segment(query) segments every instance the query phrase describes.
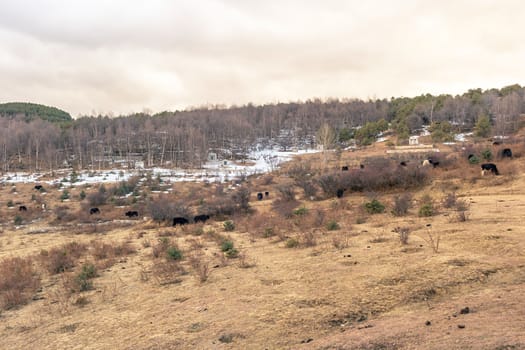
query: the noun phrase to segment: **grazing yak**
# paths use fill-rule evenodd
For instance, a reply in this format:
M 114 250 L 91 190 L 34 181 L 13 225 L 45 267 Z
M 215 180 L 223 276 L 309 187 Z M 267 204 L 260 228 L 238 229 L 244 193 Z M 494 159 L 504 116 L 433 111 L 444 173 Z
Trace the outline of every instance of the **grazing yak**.
M 337 198 L 342 198 L 345 190 L 343 189 L 337 189 L 336 194 Z
M 407 162 L 406 161 L 402 161 L 398 164 L 401 166 L 406 167 L 407 166 Z
M 505 148 L 499 152 L 499 158 L 512 158 L 512 152 L 510 148 Z
M 342 166 L 341 169 L 343 171 L 349 171 L 349 166 Z
M 96 214 L 100 214 L 100 212 L 99 208 L 95 207 L 89 209 L 91 210 L 89 211 L 90 215 Z
M 198 215 L 194 217 L 194 223 L 198 223 L 199 222 L 205 223 L 209 218 L 210 220 L 210 216 L 206 214 L 201 214 L 203 215 Z
M 187 218 L 181 217 L 176 217 L 174 218 L 173 219 L 173 226 L 182 225 L 180 226 L 185 225 L 189 223 L 189 220 Z
M 125 216 L 130 217 L 128 218 L 134 217 L 138 217 L 138 211 L 127 211 L 125 214 Z
M 269 197 L 269 191 L 265 191 L 264 195 L 265 193 L 265 197 Z
M 499 175 L 499 172 L 495 164 L 491 163 L 485 163 L 481 165 L 482 172 L 481 170 L 482 177 L 488 171 L 495 175 Z
M 257 192 L 257 200 L 261 201 L 263 198 L 263 193 L 259 192 L 258 194 Z
M 27 211 L 27 207 L 24 205 L 20 205 L 19 207 L 19 211 Z
M 441 162 L 433 160 L 430 158 L 426 159 L 422 162 L 422 164 L 424 167 L 432 165 L 434 167 L 432 168 L 436 168 L 440 163 Z
M 43 189 L 43 186 L 41 185 L 36 185 L 35 184 L 34 189 L 39 191 Z

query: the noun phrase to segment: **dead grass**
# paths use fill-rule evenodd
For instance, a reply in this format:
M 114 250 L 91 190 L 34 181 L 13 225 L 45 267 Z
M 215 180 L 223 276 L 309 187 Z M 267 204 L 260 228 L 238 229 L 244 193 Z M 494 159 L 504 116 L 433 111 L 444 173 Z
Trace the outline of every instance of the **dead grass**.
M 110 221 L 122 215 L 122 209 L 103 209 L 100 218 L 84 226 L 95 228 L 92 232 L 74 229 L 78 222 L 62 223 L 58 230 L 49 225 L 54 215 L 17 229 L 12 226 L 14 211 L 0 207 L 0 216 L 7 217 L 0 236 L 0 256 L 4 259 L 12 255 L 22 258 L 38 257 L 40 250 L 68 252 L 65 256 L 72 257 L 72 265 L 51 276 L 45 256 L 33 265 L 34 276 L 42 279 L 42 289 L 26 293 L 29 297 L 23 306 L 3 311 L 0 321 L 0 338 L 13 349 L 33 348 L 37 338 L 41 349 L 88 347 L 96 349 L 210 348 L 223 347 L 239 349 L 257 348 L 261 344 L 270 349 L 382 349 L 494 348 L 525 344 L 525 318 L 522 293 L 525 282 L 525 239 L 522 233 L 522 212 L 525 207 L 525 178 L 519 172 L 521 165 L 513 160 L 508 164 L 516 167 L 515 175 L 481 178 L 478 169 L 460 161 L 446 169 L 431 169 L 433 184 L 411 191 L 413 198 L 418 199 L 430 192 L 436 204 L 450 191 L 456 192 L 458 200 L 468 200 L 468 222 L 450 220 L 457 208 L 441 208 L 437 216 L 419 218 L 416 205 L 400 217 L 385 213 L 368 216 L 360 207 L 368 199 L 360 193 L 345 194 L 344 200 L 297 201 L 307 212 L 286 219 L 273 209 L 272 200 L 252 201 L 253 214 L 234 218 L 236 229 L 226 234 L 221 221 L 212 221 L 164 235 L 173 229 L 151 222 L 136 221 L 128 225 L 112 225 Z M 88 261 L 113 261 L 115 268 L 100 269 L 89 290 L 71 293 L 64 288 L 68 279 L 74 279 Z M 217 190 L 213 185 L 190 184 L 177 187 L 177 196 L 188 198 L 190 191 L 203 193 L 211 199 Z M 32 188 L 21 183 L 15 196 L 6 188 L 0 188 L 0 198 L 27 198 Z M 329 164 L 339 169 L 338 161 L 350 163 L 364 155 L 344 152 L 340 160 L 332 159 Z M 221 249 L 221 243 L 230 240 L 239 254 L 231 260 Z M 432 224 L 433 235 L 440 237 L 438 252 L 428 242 L 426 223 Z M 181 260 L 167 259 L 165 250 L 173 245 L 182 251 Z M 269 186 L 270 193 L 277 195 L 276 186 L 290 181 L 275 174 Z M 405 243 L 393 230 L 397 227 L 409 227 L 410 237 Z M 342 228 L 332 231 L 323 229 L 329 221 L 336 221 Z M 80 204 L 74 199 L 67 204 L 71 213 L 77 213 Z M 389 199 L 402 193 L 393 189 L 380 197 Z M 313 156 L 310 160 L 313 174 L 321 169 Z M 288 240 L 295 240 L 297 249 L 285 249 Z M 473 311 L 466 316 L 459 313 L 466 305 Z M 502 181 L 494 187 L 491 181 Z

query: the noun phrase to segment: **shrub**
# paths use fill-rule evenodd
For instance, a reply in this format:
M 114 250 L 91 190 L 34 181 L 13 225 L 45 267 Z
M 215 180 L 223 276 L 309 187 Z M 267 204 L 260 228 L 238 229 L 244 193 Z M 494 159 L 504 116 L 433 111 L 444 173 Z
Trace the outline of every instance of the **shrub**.
M 286 201 L 279 198 L 279 199 L 274 200 L 272 203 L 272 209 L 277 213 L 285 218 L 291 218 L 294 214 L 295 209 L 299 203 L 296 200 L 292 201 Z
M 232 198 L 233 202 L 236 203 L 237 208 L 242 212 L 248 212 L 250 209 L 249 200 L 250 202 L 250 191 L 247 187 L 243 186 L 235 190 L 237 191 L 233 193 Z
M 366 211 L 370 214 L 376 214 L 383 213 L 385 209 L 385 206 L 380 202 L 376 199 L 373 199 L 371 202 L 365 203 L 365 207 Z
M 86 198 L 86 194 L 84 190 L 81 190 L 80 194 L 79 195 L 80 200 L 84 200 Z
M 295 193 L 292 185 L 281 185 L 277 187 L 277 189 L 281 196 L 282 200 L 287 201 L 294 201 L 295 199 Z
M 327 197 L 328 196 L 335 196 L 337 192 L 338 189 L 344 188 L 341 183 L 341 181 L 340 177 L 334 174 L 330 174 L 326 175 L 322 175 L 317 181 L 321 189 Z
M 165 222 L 170 222 L 175 217 L 190 217 L 191 213 L 187 204 L 187 203 L 180 201 L 175 202 L 168 196 L 162 195 L 156 198 L 151 198 L 148 203 L 148 211 L 153 220 L 158 223 Z
M 479 159 L 476 155 L 473 156 L 468 159 L 468 160 L 470 164 L 478 164 L 480 160 Z
M 50 274 L 56 274 L 64 272 L 73 268 L 75 264 L 75 260 L 73 256 L 63 247 L 53 248 L 49 252 L 45 251 L 41 251 L 41 257 L 45 260 L 45 264 L 47 269 Z
M 61 202 L 62 201 L 66 200 L 70 198 L 70 195 L 67 189 L 64 189 L 60 197 Z
M 432 204 L 433 203 L 424 203 L 420 208 L 418 213 L 420 217 L 429 217 L 434 215 L 434 208 Z
M 239 254 L 238 250 L 236 248 L 232 248 L 232 249 L 226 251 L 225 253 L 226 257 L 231 258 L 236 258 Z
M 178 247 L 174 246 L 170 246 L 166 251 L 168 260 L 181 260 L 183 256 L 181 251 Z
M 228 240 L 224 240 L 221 244 L 221 251 L 225 252 L 229 250 L 233 249 L 234 245 L 232 241 Z
M 158 240 L 157 244 L 153 246 L 152 251 L 152 255 L 156 258 L 160 257 L 168 248 L 170 244 L 170 240 L 166 237 L 163 237 Z
M 23 219 L 20 215 L 16 215 L 14 219 L 14 224 L 17 225 L 21 225 L 23 223 Z
M 481 154 L 482 158 L 487 161 L 489 161 L 491 160 L 493 156 L 491 151 L 490 149 L 486 149 L 481 152 Z
M 229 258 L 233 258 L 237 257 L 239 253 L 238 251 L 234 246 L 233 242 L 230 240 L 224 240 L 221 244 L 221 251 L 225 253 L 225 255 Z
M 457 197 L 455 193 L 453 191 L 452 193 L 448 193 L 443 200 L 443 207 L 447 208 L 451 208 L 455 206 L 457 202 Z
M 404 245 L 408 244 L 409 235 L 409 231 L 410 232 L 408 227 L 398 227 L 393 231 L 399 234 L 400 243 Z
M 307 214 L 309 210 L 305 207 L 303 206 L 293 211 L 293 214 L 297 216 L 303 216 Z
M 233 221 L 229 220 L 228 220 L 224 222 L 223 225 L 225 231 L 230 232 L 235 230 L 235 225 Z
M 189 256 L 188 260 L 190 265 L 194 270 L 199 278 L 199 280 L 202 284 L 204 282 L 208 279 L 210 272 L 209 263 L 204 261 L 203 262 L 204 254 L 195 252 Z
M 331 220 L 327 223 L 326 228 L 327 230 L 332 231 L 340 229 L 340 225 L 335 220 Z
M 76 276 L 75 281 L 75 287 L 73 291 L 81 291 L 79 292 L 90 290 L 93 288 L 92 279 L 97 276 L 97 273 L 95 265 L 91 263 L 87 263 L 82 266 L 80 273 Z
M 14 207 L 14 204 L 12 200 L 9 200 L 7 203 L 7 207 L 10 208 Z
M 98 191 L 96 192 L 90 193 L 87 197 L 88 203 L 92 206 L 99 206 L 105 204 L 108 198 L 105 188 L 101 184 Z
M 305 198 L 309 199 L 315 197 L 317 193 L 317 188 L 312 180 L 302 179 L 296 181 L 296 185 L 301 188 L 304 192 Z
M 112 193 L 117 196 L 124 196 L 130 193 L 133 193 L 138 182 L 138 180 L 135 180 L 131 181 L 131 179 L 129 180 L 120 182 L 118 186 L 112 188 Z
M 410 194 L 406 193 L 401 195 L 397 196 L 394 197 L 394 201 L 393 205 L 392 214 L 395 216 L 402 216 L 407 214 L 409 209 L 410 209 L 411 205 L 412 198 Z
M 297 239 L 293 238 L 288 238 L 285 244 L 285 247 L 288 248 L 293 248 L 298 247 L 299 243 L 299 241 Z
M 7 309 L 27 303 L 40 286 L 40 279 L 34 269 L 30 259 L 17 257 L 10 258 L 6 258 L 0 261 L 0 300 L 2 308 Z

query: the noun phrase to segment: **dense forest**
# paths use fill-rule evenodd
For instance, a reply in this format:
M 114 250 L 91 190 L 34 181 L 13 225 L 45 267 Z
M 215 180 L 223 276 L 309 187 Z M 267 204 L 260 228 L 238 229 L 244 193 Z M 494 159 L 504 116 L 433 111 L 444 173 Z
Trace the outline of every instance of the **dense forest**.
M 12 118 L 17 117 L 23 117 L 27 122 L 34 120 L 36 117 L 46 121 L 54 123 L 66 123 L 72 121 L 72 117 L 66 112 L 56 108 L 37 104 L 29 103 L 12 102 L 8 103 L 0 104 L 0 116 Z
M 215 106 L 184 111 L 164 112 L 153 115 L 141 113 L 116 117 L 100 116 L 85 116 L 72 120 L 68 114 L 55 108 L 31 104 L 11 103 L 0 105 L 0 155 L 1 171 L 31 171 L 50 170 L 70 166 L 80 169 L 115 166 L 115 162 L 132 165 L 134 161 L 144 162 L 145 166 L 184 167 L 197 167 L 206 161 L 209 152 L 214 152 L 225 158 L 239 157 L 256 145 L 273 145 L 285 149 L 315 145 L 315 135 L 323 124 L 328 124 L 335 130 L 341 142 L 347 142 L 356 135 L 355 131 L 368 123 L 386 122 L 397 135 L 401 143 L 424 125 L 438 125 L 445 122 L 457 132 L 473 130 L 477 123 L 486 120 L 489 124 L 488 132 L 494 135 L 510 135 L 518 129 L 520 115 L 525 112 L 525 88 L 517 84 L 498 89 L 472 89 L 461 95 L 423 95 L 411 98 L 406 97 L 372 100 L 345 99 L 313 100 L 256 106 L 251 104 L 226 108 Z

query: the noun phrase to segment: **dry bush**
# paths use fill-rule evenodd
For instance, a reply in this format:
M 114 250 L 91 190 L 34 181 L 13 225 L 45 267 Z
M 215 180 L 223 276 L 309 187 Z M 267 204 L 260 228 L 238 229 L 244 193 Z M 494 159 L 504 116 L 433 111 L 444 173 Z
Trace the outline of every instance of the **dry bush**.
M 277 187 L 278 192 L 279 190 L 280 198 L 281 200 L 290 202 L 291 201 L 295 201 L 295 192 L 293 187 L 290 183 L 285 185 L 281 185 Z
M 91 241 L 91 253 L 93 257 L 97 260 L 97 267 L 101 269 L 107 268 L 111 266 L 116 262 L 116 258 L 119 257 L 130 255 L 136 252 L 135 248 L 129 242 L 115 243 L 116 242 L 106 243 L 98 241 Z
M 434 232 L 432 229 L 432 225 L 427 223 L 426 228 L 426 234 L 427 232 L 426 238 L 422 237 L 425 242 L 431 247 L 434 252 L 435 253 L 439 253 L 439 246 L 441 237 L 440 232 Z
M 203 212 L 205 212 L 209 215 L 214 217 L 220 221 L 225 218 L 233 215 L 236 211 L 236 204 L 232 198 L 223 195 L 219 197 L 209 201 L 203 206 Z
M 317 179 L 317 183 L 318 183 L 321 189 L 327 197 L 331 197 L 336 196 L 338 190 L 346 188 L 341 180 L 341 174 L 327 174 L 321 176 Z
M 189 264 L 196 273 L 198 278 L 201 283 L 205 282 L 209 277 L 211 271 L 209 262 L 205 260 L 205 256 L 202 252 L 198 251 L 193 251 L 188 257 Z
M 129 241 L 125 241 L 115 245 L 113 247 L 114 251 L 114 255 L 119 257 L 124 256 L 132 255 L 132 254 L 136 253 L 136 250 Z
M 31 299 L 34 294 L 40 287 L 40 279 L 33 267 L 32 260 L 28 258 L 13 257 L 11 258 L 7 258 L 0 261 L 0 307 L 4 309 L 12 308 L 26 303 Z
M 401 245 L 407 245 L 408 243 L 409 236 L 410 230 L 408 227 L 396 227 L 393 231 L 397 233 L 398 233 Z
M 312 247 L 317 245 L 317 236 L 315 232 L 315 230 L 308 230 L 299 234 L 299 238 L 300 242 L 301 245 L 307 247 Z
M 456 193 L 452 192 L 453 193 L 448 193 L 444 198 L 442 202 L 443 207 L 448 209 L 452 208 L 456 205 L 457 199 Z
M 159 258 L 163 256 L 166 252 L 171 242 L 168 238 L 164 237 L 158 239 L 157 243 L 152 247 L 152 256 L 155 258 Z
M 241 252 L 243 253 L 238 254 L 238 264 L 237 264 L 239 268 L 250 268 L 256 266 L 256 264 L 254 260 L 248 258 L 247 254 L 245 252 Z
M 279 198 L 279 199 L 274 200 L 272 203 L 272 207 L 273 211 L 285 218 L 289 218 L 293 217 L 294 213 L 294 211 L 297 207 L 299 204 L 299 202 L 295 200 L 291 201 L 285 200 L 283 200 Z
M 86 198 L 90 206 L 100 206 L 105 204 L 108 198 L 108 193 L 105 188 L 102 184 L 97 191 L 92 193 L 88 194 Z
M 75 265 L 77 260 L 86 252 L 87 248 L 85 244 L 74 242 L 72 242 L 61 246 L 53 248 L 48 251 L 43 249 L 40 253 L 40 259 L 47 270 L 51 274 L 58 274 L 72 269 Z
M 300 180 L 296 180 L 295 185 L 299 187 L 303 190 L 305 199 L 315 199 L 318 189 L 314 181 L 310 179 L 298 179 Z
M 421 168 L 414 164 L 410 164 L 406 167 L 402 167 L 397 164 L 385 159 L 372 159 L 364 169 L 352 169 L 348 171 L 341 172 L 323 175 L 316 180 L 326 196 L 335 196 L 338 189 L 346 189 L 352 191 L 362 192 L 373 191 L 381 191 L 395 189 L 407 189 L 420 187 L 426 184 L 429 178 L 429 170 L 425 168 Z
M 255 213 L 241 221 L 239 226 L 246 232 L 250 233 L 252 237 L 259 237 L 266 238 L 274 236 L 276 231 L 283 226 L 283 220 L 275 215 L 269 214 L 264 213 L 264 214 Z
M 263 176 L 261 180 L 261 184 L 264 186 L 267 186 L 273 183 L 273 181 L 274 177 L 272 175 L 268 174 L 264 176 Z
M 456 214 L 456 220 L 459 222 L 465 222 L 469 220 L 469 215 L 468 211 L 470 207 L 470 203 L 466 200 L 457 200 L 455 204 Z
M 236 205 L 237 210 L 241 213 L 246 213 L 250 211 L 250 206 L 249 204 L 251 192 L 249 188 L 245 186 L 241 186 L 232 194 L 231 198 L 232 200 Z
M 67 206 L 62 205 L 55 208 L 54 211 L 56 218 L 55 220 L 61 222 L 70 222 L 76 219 L 76 216 L 71 213 L 69 207 Z
M 154 221 L 160 223 L 165 222 L 171 223 L 171 220 L 175 217 L 183 217 L 187 218 L 191 217 L 190 209 L 187 204 L 187 202 L 179 201 L 174 201 L 172 197 L 173 196 L 161 195 L 155 198 L 150 198 L 147 207 L 149 214 Z
M 115 254 L 114 253 L 114 248 L 112 244 L 106 243 L 99 241 L 92 241 L 91 244 L 91 253 L 97 260 L 101 260 L 105 259 L 114 258 Z
M 403 216 L 408 214 L 408 210 L 411 208 L 412 204 L 412 197 L 409 193 L 405 193 L 405 194 L 394 196 L 393 204 L 392 213 L 395 216 Z
M 180 276 L 184 275 L 187 273 L 184 268 L 179 261 L 175 260 L 165 260 L 157 262 L 153 265 L 152 272 L 158 283 L 162 285 L 177 283 L 181 282 Z
M 332 235 L 331 239 L 333 247 L 340 250 L 350 247 L 350 237 L 346 234 L 342 232 Z

